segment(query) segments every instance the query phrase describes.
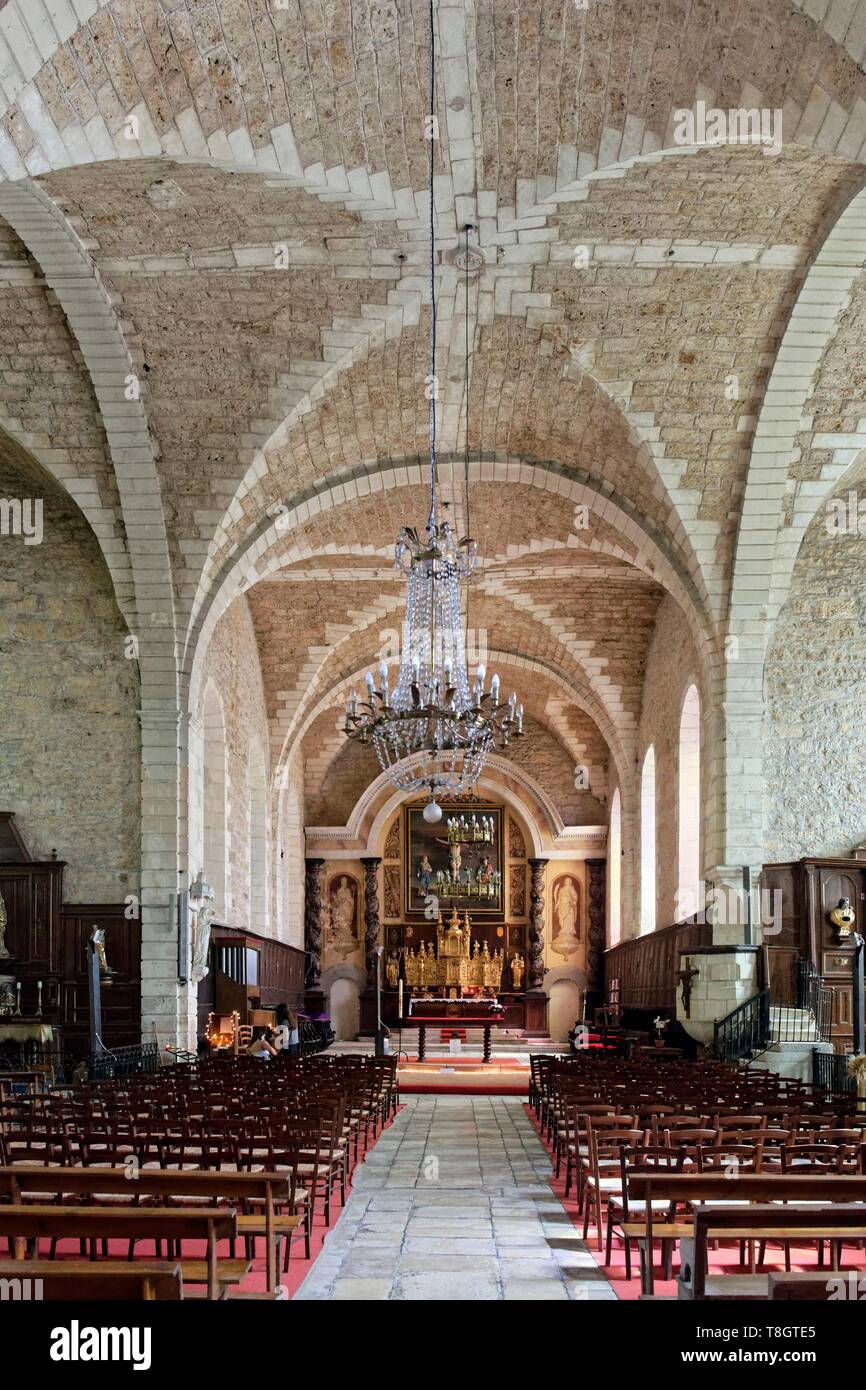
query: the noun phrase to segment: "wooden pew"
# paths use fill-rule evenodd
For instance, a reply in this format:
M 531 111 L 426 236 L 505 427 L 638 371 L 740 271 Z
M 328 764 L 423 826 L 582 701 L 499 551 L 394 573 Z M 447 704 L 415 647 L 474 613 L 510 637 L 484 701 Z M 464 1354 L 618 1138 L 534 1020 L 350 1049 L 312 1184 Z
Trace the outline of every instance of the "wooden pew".
M 750 1203 L 755 1202 L 817 1202 L 822 1204 L 866 1202 L 866 1175 L 832 1175 L 762 1174 L 744 1173 L 732 1178 L 718 1171 L 704 1174 L 649 1172 L 643 1171 L 629 1175 L 629 1196 L 645 1202 L 645 1220 L 641 1223 L 630 1223 L 626 1229 L 631 1238 L 645 1242 L 643 1293 L 652 1295 L 654 1286 L 652 1252 L 654 1239 L 665 1239 L 664 1222 L 654 1220 L 652 1201 L 657 1200 L 687 1204 L 717 1201 Z M 687 1233 L 679 1231 L 680 1238 Z
M 832 1285 L 834 1281 L 841 1281 L 845 1286 L 849 1283 L 847 1274 L 805 1273 L 780 1273 L 772 1272 L 769 1276 L 768 1296 L 771 1301 L 826 1301 L 830 1298 L 831 1290 L 827 1285 Z M 859 1283 L 864 1277 L 862 1273 L 855 1272 L 855 1277 Z
M 85 1261 L 0 1260 L 0 1285 L 9 1280 L 30 1280 L 32 1285 L 39 1285 L 38 1298 L 42 1301 L 135 1301 L 146 1300 L 177 1301 L 184 1298 L 180 1264 L 176 1262 L 145 1262 L 125 1263 L 114 1261 L 99 1264 Z
M 162 1200 L 193 1198 L 207 1198 L 226 1201 L 258 1200 L 264 1202 L 263 1216 L 237 1215 L 237 1235 L 254 1237 L 261 1234 L 266 1240 L 267 1289 L 271 1294 L 277 1291 L 277 1246 L 280 1238 L 290 1239 L 302 1218 L 294 1215 L 276 1216 L 275 1205 L 289 1197 L 289 1179 L 285 1173 L 158 1169 L 141 1167 L 129 1170 L 121 1168 L 34 1166 L 22 1165 L 0 1167 L 0 1198 L 20 1204 L 22 1192 L 60 1196 L 91 1197 L 95 1194 L 152 1197 Z M 145 1210 L 130 1203 L 130 1211 Z
M 177 1208 L 71 1206 L 0 1203 L 0 1237 L 15 1242 L 16 1262 L 20 1262 L 20 1242 L 72 1238 L 93 1240 L 130 1239 L 204 1240 L 208 1247 L 206 1261 L 180 1260 L 183 1277 L 186 1282 L 207 1284 L 209 1298 L 216 1299 L 227 1284 L 236 1283 L 248 1272 L 249 1264 L 246 1260 L 217 1260 L 217 1242 L 222 1239 L 237 1238 L 236 1214 L 226 1209 L 210 1208 L 187 1209 Z M 118 1262 L 123 1269 L 130 1269 L 130 1262 Z M 33 1262 L 38 1262 L 38 1244 Z
M 680 1299 L 707 1300 L 741 1299 L 747 1297 L 767 1299 L 769 1292 L 769 1276 L 754 1275 L 746 1276 L 722 1275 L 709 1277 L 707 1273 L 708 1242 L 714 1239 L 739 1240 L 756 1240 L 769 1239 L 789 1245 L 819 1240 L 866 1240 L 866 1205 L 811 1204 L 805 1205 L 756 1204 L 745 1207 L 705 1205 L 695 1210 L 693 1240 L 682 1242 L 681 1270 L 678 1286 Z M 834 1275 L 828 1270 L 824 1283 Z

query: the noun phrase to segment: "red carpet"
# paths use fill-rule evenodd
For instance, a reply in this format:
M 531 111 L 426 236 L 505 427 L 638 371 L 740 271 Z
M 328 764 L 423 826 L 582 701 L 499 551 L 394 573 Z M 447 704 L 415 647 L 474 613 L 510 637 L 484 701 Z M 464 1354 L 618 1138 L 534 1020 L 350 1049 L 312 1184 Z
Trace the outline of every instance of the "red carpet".
M 624 1246 L 621 1240 L 614 1238 L 610 1265 L 604 1264 L 604 1248 L 598 1251 L 595 1225 L 590 1221 L 587 1239 L 588 1248 L 595 1261 L 611 1284 L 618 1298 L 625 1300 L 638 1300 L 641 1294 L 639 1255 L 636 1245 L 632 1243 L 632 1278 L 626 1279 Z M 740 1263 L 738 1246 L 731 1245 L 709 1252 L 710 1275 L 726 1272 L 749 1274 L 749 1267 Z M 678 1298 L 677 1274 L 679 1270 L 678 1245 L 673 1246 L 673 1279 L 665 1280 L 660 1275 L 661 1262 L 660 1245 L 655 1247 L 654 1292 L 657 1296 Z M 560 1178 L 551 1175 L 550 1183 L 582 1237 L 584 1216 L 579 1215 L 572 1182 L 572 1196 L 565 1198 L 564 1161 Z M 817 1265 L 816 1247 L 791 1247 L 791 1272 L 815 1272 Z M 758 1272 L 784 1272 L 784 1254 L 782 1248 L 769 1243 L 766 1252 L 766 1257 Z M 866 1250 L 853 1251 L 847 1244 L 844 1254 L 845 1270 L 853 1266 L 859 1270 L 866 1269 Z M 537 1131 L 541 1134 L 537 1119 L 531 1107 L 527 1105 L 526 1109 Z M 833 1277 L 828 1268 L 827 1278 Z

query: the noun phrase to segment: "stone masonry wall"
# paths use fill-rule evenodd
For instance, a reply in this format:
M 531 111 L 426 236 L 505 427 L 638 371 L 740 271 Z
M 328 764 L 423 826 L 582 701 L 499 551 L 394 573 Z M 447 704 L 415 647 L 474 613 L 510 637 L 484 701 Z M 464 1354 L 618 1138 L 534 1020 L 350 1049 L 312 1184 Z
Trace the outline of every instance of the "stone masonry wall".
M 765 666 L 765 785 L 764 808 L 765 862 L 778 862 L 809 854 L 828 855 L 845 854 L 866 838 L 866 693 L 863 676 L 866 659 L 866 521 L 859 522 L 864 534 L 829 533 L 827 523 L 834 513 L 820 511 L 808 531 L 795 567 L 790 596 L 778 619 Z M 841 490 L 837 494 L 845 506 L 844 517 L 857 526 L 854 510 L 858 502 L 866 510 L 866 468 L 860 466 L 858 480 Z
M 111 581 L 94 535 L 76 507 L 29 465 L 12 463 L 5 448 L 0 461 L 0 499 L 43 498 L 43 543 L 30 545 L 0 524 L 0 707 L 3 729 L 0 745 L 0 809 L 12 811 L 34 858 L 49 858 L 53 848 L 65 862 L 64 893 L 67 902 L 116 903 L 139 891 L 140 855 L 138 677 L 136 662 L 125 657 L 125 628 L 115 602 Z

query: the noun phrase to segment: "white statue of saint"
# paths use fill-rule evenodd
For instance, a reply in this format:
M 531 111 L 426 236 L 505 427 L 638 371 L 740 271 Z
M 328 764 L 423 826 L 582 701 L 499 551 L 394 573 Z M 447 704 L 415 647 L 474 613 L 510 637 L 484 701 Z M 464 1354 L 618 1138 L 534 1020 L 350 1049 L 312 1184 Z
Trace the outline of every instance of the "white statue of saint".
M 200 983 L 209 972 L 209 948 L 211 932 L 211 924 L 215 914 L 211 902 L 205 902 L 194 914 L 191 969 L 190 980 L 193 985 Z
M 579 948 L 580 940 L 577 928 L 579 900 L 576 886 L 570 877 L 562 877 L 554 887 L 553 899 L 554 913 L 559 929 L 551 944 L 554 951 L 567 957 Z
M 355 950 L 358 944 L 355 932 L 356 896 L 349 878 L 343 874 L 331 898 L 331 946 L 344 956 Z

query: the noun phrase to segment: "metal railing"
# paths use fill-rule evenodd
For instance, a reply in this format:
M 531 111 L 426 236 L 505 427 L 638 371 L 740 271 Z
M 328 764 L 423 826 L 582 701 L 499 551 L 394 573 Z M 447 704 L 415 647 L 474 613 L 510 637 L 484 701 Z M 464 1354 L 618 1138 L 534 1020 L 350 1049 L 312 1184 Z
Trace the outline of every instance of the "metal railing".
M 159 1069 L 161 1061 L 159 1048 L 156 1042 L 143 1044 L 122 1046 L 94 1053 L 85 1048 L 81 1050 L 40 1048 L 33 1056 L 21 1049 L 16 1052 L 4 1053 L 0 1059 L 0 1069 L 9 1074 L 37 1070 L 52 1074 L 56 1083 L 65 1084 L 73 1082 L 77 1070 L 82 1075 L 81 1068 L 86 1069 L 86 1080 L 101 1080 L 153 1073 Z
M 799 960 L 797 966 L 796 1004 L 788 1005 L 775 1003 L 771 1005 L 771 1027 L 773 1040 L 779 1042 L 829 1042 L 831 1035 L 834 991 L 823 984 L 821 974 L 810 960 Z
M 856 1090 L 855 1080 L 848 1072 L 849 1056 L 836 1053 L 821 1053 L 816 1050 L 813 1054 L 813 1084 L 828 1093 L 841 1093 Z
M 713 1052 L 716 1059 L 732 1062 L 749 1059 L 766 1050 L 770 1042 L 770 1015 L 769 990 L 764 988 L 714 1024 Z
M 157 1042 L 120 1047 L 106 1050 L 97 1054 L 92 1054 L 87 1062 L 91 1080 L 99 1080 L 154 1073 L 160 1068 L 160 1053 Z

